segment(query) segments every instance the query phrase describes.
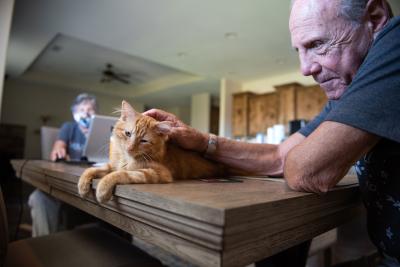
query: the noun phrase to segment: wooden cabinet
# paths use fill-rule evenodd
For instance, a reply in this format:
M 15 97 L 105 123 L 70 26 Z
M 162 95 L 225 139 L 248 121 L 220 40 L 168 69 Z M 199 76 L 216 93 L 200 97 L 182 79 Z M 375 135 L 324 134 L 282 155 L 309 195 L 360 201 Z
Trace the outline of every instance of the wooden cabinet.
M 278 99 L 277 94 L 273 93 L 268 93 L 270 94 L 256 95 L 252 96 L 249 101 L 249 135 L 253 136 L 260 132 L 265 134 L 267 128 L 277 123 L 278 119 Z
M 255 94 L 246 92 L 245 93 L 241 93 L 235 94 L 233 98 L 232 129 L 233 136 L 237 137 L 240 136 L 247 136 L 249 132 L 249 118 L 248 120 L 249 112 L 249 101 L 250 97 Z
M 255 94 L 247 92 L 240 93 L 233 96 L 233 119 L 232 132 L 234 137 L 250 136 L 254 136 L 258 133 L 265 133 L 267 129 L 275 124 L 282 124 L 286 125 L 289 121 L 299 119 L 311 120 L 321 111 L 327 100 L 325 94 L 318 85 L 312 86 L 303 86 L 297 83 L 291 83 L 286 85 L 276 86 L 276 92 L 264 94 Z
M 290 121 L 296 119 L 296 96 L 297 88 L 301 85 L 297 83 L 291 83 L 293 84 L 289 84 L 275 87 L 278 96 L 279 102 L 279 112 L 278 123 L 281 124 L 286 124 Z
M 327 98 L 323 90 L 317 85 L 315 86 L 311 86 L 302 88 L 297 91 L 296 117 L 299 119 L 304 119 L 309 121 L 313 119 L 317 114 L 319 114 L 322 109 L 327 102 Z

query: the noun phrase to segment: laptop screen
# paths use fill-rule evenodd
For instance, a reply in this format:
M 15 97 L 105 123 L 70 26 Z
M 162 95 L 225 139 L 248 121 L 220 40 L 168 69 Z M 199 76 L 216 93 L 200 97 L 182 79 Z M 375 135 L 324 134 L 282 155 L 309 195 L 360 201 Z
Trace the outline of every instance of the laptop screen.
M 89 161 L 92 161 L 97 163 L 108 162 L 109 158 L 109 145 L 111 133 L 114 126 L 118 119 L 115 117 L 99 115 L 95 115 L 92 120 L 89 130 L 88 136 L 84 147 L 83 154 Z

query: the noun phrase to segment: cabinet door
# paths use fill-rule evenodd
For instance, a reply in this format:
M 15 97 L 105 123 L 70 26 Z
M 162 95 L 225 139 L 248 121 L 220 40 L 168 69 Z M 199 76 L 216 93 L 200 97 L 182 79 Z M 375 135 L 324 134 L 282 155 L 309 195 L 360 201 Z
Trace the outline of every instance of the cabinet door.
M 232 129 L 232 133 L 234 137 L 238 137 L 247 136 L 248 134 L 248 124 L 249 102 L 249 96 L 253 94 L 250 93 L 241 93 L 233 95 L 233 100 Z
M 253 136 L 259 133 L 266 133 L 267 128 L 277 123 L 277 93 L 268 93 L 270 94 L 256 95 L 252 96 L 249 100 L 249 134 Z
M 326 103 L 327 102 L 327 98 L 325 94 L 321 88 L 317 85 L 311 86 L 300 88 L 298 88 L 297 93 L 297 102 L 296 106 L 297 110 L 296 114 L 298 119 L 304 119 L 309 121 L 313 119 L 317 115 L 319 114 Z
M 291 84 L 283 86 L 277 87 L 277 89 L 279 100 L 279 113 L 278 122 L 285 125 L 290 121 L 296 119 L 296 90 L 298 86 L 298 84 Z
M 265 130 L 269 127 L 270 127 L 278 123 L 279 109 L 278 94 L 276 93 L 272 93 L 265 96 L 266 113 L 265 114 Z

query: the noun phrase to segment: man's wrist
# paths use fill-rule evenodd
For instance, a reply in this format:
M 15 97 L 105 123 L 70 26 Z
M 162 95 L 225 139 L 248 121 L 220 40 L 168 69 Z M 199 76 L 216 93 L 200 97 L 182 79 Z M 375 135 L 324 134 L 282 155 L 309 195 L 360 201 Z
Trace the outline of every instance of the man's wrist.
M 218 139 L 216 135 L 210 133 L 209 135 L 208 133 L 207 143 L 206 147 L 204 151 L 204 155 L 207 156 L 212 156 L 216 152 L 218 141 Z

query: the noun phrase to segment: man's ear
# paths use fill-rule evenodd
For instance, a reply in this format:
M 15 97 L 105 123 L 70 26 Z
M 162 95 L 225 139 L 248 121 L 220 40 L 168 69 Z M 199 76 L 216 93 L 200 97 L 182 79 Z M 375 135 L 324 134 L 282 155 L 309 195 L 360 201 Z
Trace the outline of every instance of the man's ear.
M 129 119 L 130 120 L 134 120 L 138 118 L 141 114 L 135 111 L 129 103 L 124 100 L 122 101 L 121 110 L 121 120 L 126 121 Z
M 172 123 L 168 121 L 165 121 L 161 122 L 157 122 L 156 127 L 157 132 L 164 135 L 168 135 L 171 131 L 172 125 Z
M 366 17 L 368 24 L 373 34 L 375 34 L 379 32 L 386 24 L 390 18 L 390 7 L 386 1 L 384 0 L 370 0 L 367 2 L 366 9 Z

